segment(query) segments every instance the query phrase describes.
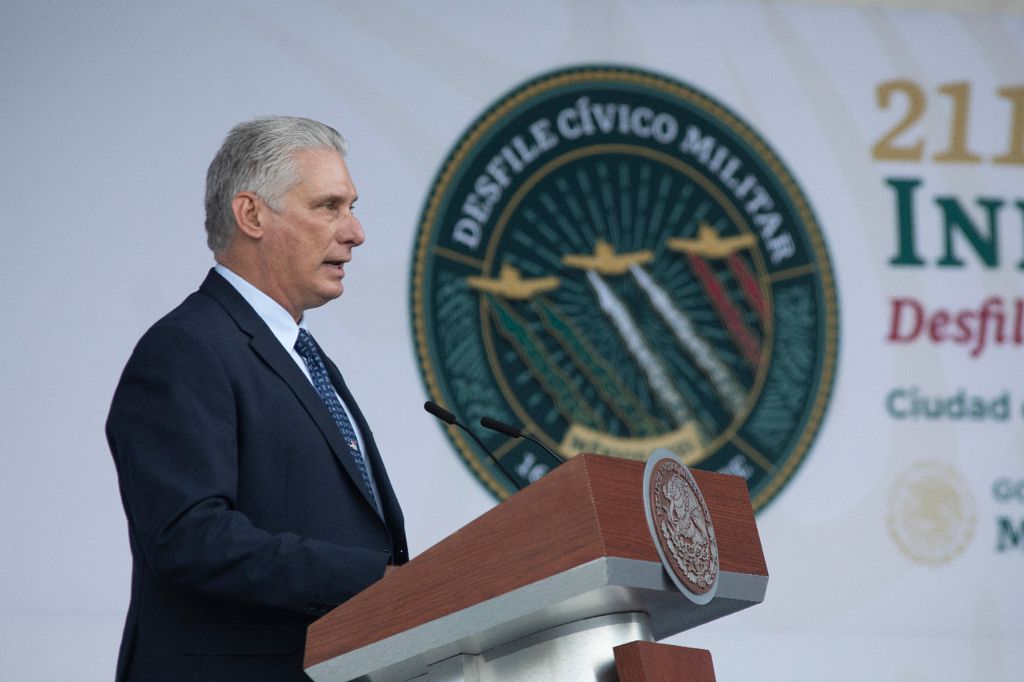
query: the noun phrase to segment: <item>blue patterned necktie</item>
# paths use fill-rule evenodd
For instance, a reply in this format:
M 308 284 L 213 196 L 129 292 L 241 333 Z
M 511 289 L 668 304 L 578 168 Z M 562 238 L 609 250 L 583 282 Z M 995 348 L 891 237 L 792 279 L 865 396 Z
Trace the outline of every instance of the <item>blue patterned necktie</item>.
M 354 429 L 345 411 L 331 382 L 323 359 L 311 334 L 306 329 L 300 329 L 294 348 L 304 360 L 318 394 L 327 407 L 333 419 L 339 428 L 375 507 L 378 506 L 369 477 L 365 460 L 360 450 Z

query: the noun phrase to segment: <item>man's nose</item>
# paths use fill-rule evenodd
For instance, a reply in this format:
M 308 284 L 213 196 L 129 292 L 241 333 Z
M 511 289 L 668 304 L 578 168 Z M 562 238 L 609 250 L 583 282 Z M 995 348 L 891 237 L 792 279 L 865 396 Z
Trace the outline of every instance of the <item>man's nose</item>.
M 365 240 L 365 234 L 358 218 L 352 216 L 349 220 L 345 221 L 338 231 L 337 236 L 338 240 L 343 243 L 349 243 L 353 246 L 361 245 Z

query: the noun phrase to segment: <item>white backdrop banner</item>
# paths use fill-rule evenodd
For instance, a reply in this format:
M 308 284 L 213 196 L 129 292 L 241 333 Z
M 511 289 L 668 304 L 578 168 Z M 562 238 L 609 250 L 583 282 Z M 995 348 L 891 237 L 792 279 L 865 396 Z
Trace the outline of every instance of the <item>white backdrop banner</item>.
M 1019 15 L 963 14 L 744 2 L 519 2 L 188 2 L 152 5 L 110 1 L 17 3 L 0 10 L 0 150 L 4 215 L 2 355 L 0 525 L 6 545 L 0 603 L 0 677 L 21 680 L 111 680 L 129 587 L 128 540 L 102 424 L 120 371 L 140 333 L 196 287 L 212 261 L 201 230 L 205 168 L 231 125 L 270 112 L 308 116 L 336 126 L 347 138 L 367 242 L 354 253 L 343 299 L 310 314 L 310 327 L 339 365 L 370 419 L 405 509 L 414 556 L 493 506 L 512 486 L 470 443 L 441 429 L 420 407 L 429 397 L 473 422 L 485 414 L 525 427 L 565 456 L 586 449 L 634 459 L 668 446 L 694 466 L 745 476 L 750 486 L 771 578 L 764 604 L 670 641 L 711 649 L 720 680 L 1016 680 L 1024 666 L 1020 637 L 1024 605 L 1024 183 L 1024 19 Z M 486 435 L 520 485 L 537 479 L 555 463 L 530 444 Z

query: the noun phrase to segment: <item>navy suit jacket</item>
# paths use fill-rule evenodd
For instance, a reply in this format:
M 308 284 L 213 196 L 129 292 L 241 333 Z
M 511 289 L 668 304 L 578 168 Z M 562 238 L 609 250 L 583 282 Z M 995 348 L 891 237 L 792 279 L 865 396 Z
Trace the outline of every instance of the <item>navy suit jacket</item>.
M 198 290 L 149 330 L 135 348 L 115 393 L 107 423 L 107 436 L 118 473 L 133 559 L 131 598 L 118 663 L 117 682 L 308 680 L 301 668 L 306 625 L 380 578 L 387 564 L 408 561 L 402 514 L 370 430 L 334 363 L 325 361 L 333 382 L 361 430 L 384 510 L 383 520 L 374 507 L 339 430 L 313 386 L 253 309 L 229 283 L 212 270 Z

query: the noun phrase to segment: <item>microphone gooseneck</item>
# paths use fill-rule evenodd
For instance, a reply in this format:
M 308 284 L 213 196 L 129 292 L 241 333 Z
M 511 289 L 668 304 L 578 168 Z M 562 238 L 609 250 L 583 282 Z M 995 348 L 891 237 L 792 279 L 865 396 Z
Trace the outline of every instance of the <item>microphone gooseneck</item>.
M 426 401 L 423 408 L 429 413 L 447 424 L 456 426 L 466 432 L 489 457 L 499 470 L 501 470 L 517 490 L 522 490 L 522 486 L 517 481 L 502 465 L 498 459 L 493 453 L 481 440 L 476 434 L 458 420 L 454 414 L 432 401 Z

